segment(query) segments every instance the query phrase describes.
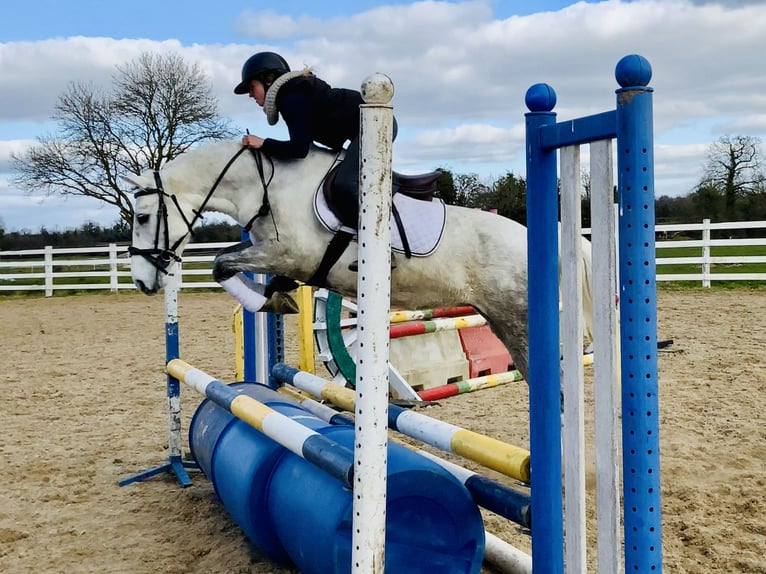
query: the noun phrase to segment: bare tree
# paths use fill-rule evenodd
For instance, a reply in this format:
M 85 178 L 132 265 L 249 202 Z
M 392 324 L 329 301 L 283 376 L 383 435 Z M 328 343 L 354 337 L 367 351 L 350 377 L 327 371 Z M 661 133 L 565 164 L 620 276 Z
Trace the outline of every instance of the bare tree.
M 705 193 L 709 203 L 711 191 L 717 191 L 723 199 L 723 213 L 718 215 L 724 220 L 737 220 L 737 205 L 744 199 L 764 193 L 764 175 L 761 169 L 760 148 L 761 141 L 758 137 L 741 136 L 723 136 L 709 147 L 704 174 L 695 194 Z
M 38 138 L 38 143 L 23 154 L 12 156 L 15 184 L 26 190 L 42 190 L 49 194 L 90 197 L 117 207 L 124 222 L 132 224 L 133 208 L 128 195 L 121 186 L 120 176 L 129 173 L 137 174 L 146 169 L 159 169 L 161 165 L 201 142 L 232 137 L 234 133 L 227 120 L 220 116 L 210 82 L 198 65 L 188 65 L 178 54 L 159 55 L 145 52 L 134 60 L 117 68 L 110 91 L 103 91 L 93 85 L 73 82 L 59 98 L 53 118 L 59 125 L 58 134 Z

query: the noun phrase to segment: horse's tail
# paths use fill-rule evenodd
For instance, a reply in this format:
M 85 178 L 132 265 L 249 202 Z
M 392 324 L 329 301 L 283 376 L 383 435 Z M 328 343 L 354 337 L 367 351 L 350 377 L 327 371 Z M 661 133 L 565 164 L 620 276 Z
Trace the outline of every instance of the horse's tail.
M 593 342 L 593 293 L 592 289 L 593 281 L 592 272 L 593 274 L 591 243 L 584 236 L 581 241 L 582 247 L 581 251 L 582 279 L 582 304 L 584 319 L 584 337 L 586 346 Z
M 584 349 L 591 349 L 594 338 L 593 315 L 593 276 L 592 253 L 591 242 L 586 238 L 582 236 L 581 241 L 579 263 L 582 279 L 582 287 L 581 300 L 583 317 L 584 321 L 583 330 L 583 343 Z M 562 263 L 560 257 L 559 262 L 559 279 L 561 282 Z M 560 300 L 560 310 L 562 304 L 561 300 L 562 294 L 561 289 L 559 290 Z M 561 227 L 559 224 L 559 240 L 560 236 Z

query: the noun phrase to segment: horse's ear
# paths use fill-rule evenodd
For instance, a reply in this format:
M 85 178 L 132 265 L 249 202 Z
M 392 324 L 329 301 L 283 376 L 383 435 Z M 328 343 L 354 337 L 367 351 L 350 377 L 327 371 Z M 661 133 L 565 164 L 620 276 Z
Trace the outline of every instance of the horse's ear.
M 141 175 L 131 174 L 121 176 L 121 179 L 128 184 L 135 187 L 140 188 L 145 188 L 150 186 L 154 183 L 147 178 Z

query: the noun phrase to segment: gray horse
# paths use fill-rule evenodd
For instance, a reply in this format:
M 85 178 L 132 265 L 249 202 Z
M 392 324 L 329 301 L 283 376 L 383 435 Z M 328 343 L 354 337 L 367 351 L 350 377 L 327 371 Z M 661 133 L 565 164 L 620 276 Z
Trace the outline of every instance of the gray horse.
M 248 299 L 244 290 L 254 287 L 243 280 L 232 288 L 243 272 L 263 273 L 307 282 L 315 273 L 333 236 L 315 217 L 313 202 L 316 189 L 336 160 L 338 155 L 315 147 L 304 160 L 273 161 L 258 152 L 245 154 L 239 142 L 219 142 L 196 148 L 167 163 L 161 170 L 125 178 L 137 188 L 131 252 L 132 277 L 137 287 L 146 294 L 155 293 L 165 285 L 166 274 L 178 262 L 202 211 L 213 211 L 227 214 L 243 226 L 248 226 L 251 240 L 216 255 L 213 275 L 240 301 Z M 509 350 L 517 368 L 526 376 L 528 360 L 527 309 L 527 230 L 522 224 L 492 213 L 446 205 L 446 224 L 439 247 L 428 257 L 397 258 L 398 267 L 391 272 L 391 306 L 410 309 L 471 305 L 487 319 L 492 329 Z M 328 272 L 325 286 L 351 298 L 356 298 L 357 274 L 347 269 L 358 253 L 353 242 Z M 583 298 L 586 334 L 591 333 L 592 310 L 590 243 L 582 240 Z

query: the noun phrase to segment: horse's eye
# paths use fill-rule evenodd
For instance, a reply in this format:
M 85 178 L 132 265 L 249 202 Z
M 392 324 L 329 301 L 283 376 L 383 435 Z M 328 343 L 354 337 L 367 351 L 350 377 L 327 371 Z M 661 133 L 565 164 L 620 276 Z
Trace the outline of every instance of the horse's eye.
M 139 225 L 143 225 L 147 223 L 148 223 L 150 216 L 147 214 L 139 214 L 136 216 L 136 220 Z

